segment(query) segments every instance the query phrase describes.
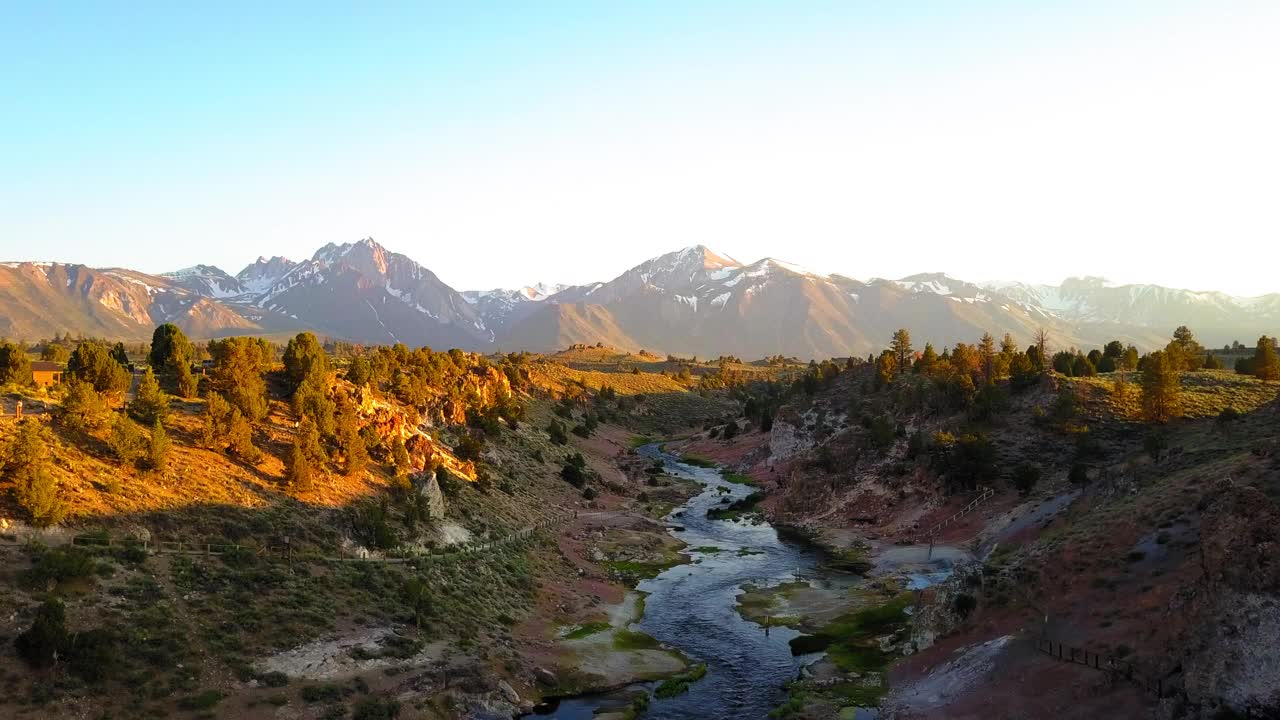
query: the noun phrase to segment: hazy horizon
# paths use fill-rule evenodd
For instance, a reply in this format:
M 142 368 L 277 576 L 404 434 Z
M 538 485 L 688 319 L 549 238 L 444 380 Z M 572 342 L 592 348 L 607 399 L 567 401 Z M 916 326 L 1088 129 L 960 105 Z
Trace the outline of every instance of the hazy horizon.
M 14 8 L 0 34 L 0 87 L 11 111 L 0 117 L 0 258 L 120 266 L 155 273 L 208 263 L 233 274 L 259 255 L 308 258 L 318 247 L 369 237 L 420 262 L 458 290 L 606 280 L 652 256 L 699 243 L 748 263 L 766 256 L 861 279 L 940 271 L 974 283 L 994 279 L 1056 284 L 1073 275 L 1251 296 L 1280 292 L 1272 267 L 1254 259 L 1279 239 L 1280 96 L 1266 91 L 1280 62 L 1274 37 L 1280 6 L 1262 2 L 1056 2 L 1023 4 L 986 0 L 961 8 L 942 3 L 807 3 L 780 8 L 699 2 L 628 8 L 572 3 L 537 9 L 511 4 L 451 9 L 383 5 L 351 14 L 293 3 L 188 8 L 87 3 L 70 10 L 37 6 Z

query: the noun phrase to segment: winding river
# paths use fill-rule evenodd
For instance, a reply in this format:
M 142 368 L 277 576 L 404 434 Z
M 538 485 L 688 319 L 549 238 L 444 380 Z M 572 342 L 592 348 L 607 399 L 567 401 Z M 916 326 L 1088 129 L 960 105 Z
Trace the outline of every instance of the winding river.
M 760 720 L 786 699 L 784 686 L 796 677 L 801 666 L 814 657 L 792 657 L 788 641 L 800 633 L 784 626 L 766 629 L 739 616 L 735 599 L 744 584 L 774 584 L 791 579 L 798 573 L 809 579 L 821 573 L 819 553 L 782 540 L 770 524 L 707 519 L 707 510 L 748 496 L 755 488 L 726 481 L 718 470 L 684 464 L 654 444 L 637 449 L 642 456 L 663 461 L 667 474 L 699 481 L 705 490 L 667 516 L 674 535 L 688 545 L 698 563 L 673 567 L 637 587 L 648 594 L 644 618 L 632 626 L 679 650 L 697 662 L 707 663 L 706 677 L 692 684 L 688 692 L 670 699 L 653 698 L 646 717 L 679 720 Z M 543 716 L 562 720 L 587 720 L 597 711 L 618 706 L 618 696 L 603 695 L 565 700 Z M 720 552 L 699 552 L 695 549 L 711 546 L 720 548 Z

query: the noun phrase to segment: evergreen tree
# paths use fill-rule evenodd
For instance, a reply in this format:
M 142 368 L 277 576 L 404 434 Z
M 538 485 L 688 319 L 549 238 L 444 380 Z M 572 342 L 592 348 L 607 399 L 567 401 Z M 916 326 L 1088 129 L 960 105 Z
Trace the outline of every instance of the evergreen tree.
M 1026 353 L 1016 353 L 1010 365 L 1011 385 L 1015 391 L 1022 391 L 1034 386 L 1039 382 L 1040 376 L 1039 368 L 1033 361 L 1030 355 Z
M 1139 360 L 1139 352 L 1135 346 L 1129 345 L 1124 352 L 1119 367 L 1124 370 L 1131 371 L 1138 368 Z
M 372 370 L 370 361 L 362 356 L 357 356 L 350 361 L 346 373 L 346 379 L 356 387 L 360 387 L 369 384 L 372 378 Z
M 312 490 L 314 486 L 312 467 L 308 461 L 303 450 L 300 445 L 300 438 L 296 435 L 294 441 L 285 460 L 285 480 L 288 486 L 298 491 L 305 492 Z
M 130 372 L 115 359 L 107 348 L 95 342 L 85 341 L 78 344 L 68 361 L 67 373 L 81 381 L 91 383 L 97 392 L 122 392 L 128 388 L 131 382 Z
M 990 385 L 995 382 L 996 376 L 996 354 L 994 342 L 994 338 L 988 333 L 984 333 L 980 340 L 978 351 L 981 371 L 986 384 Z
M 13 384 L 26 386 L 32 383 L 32 372 L 29 358 L 25 349 L 20 345 L 0 341 L 0 384 Z
M 392 461 L 397 475 L 406 475 L 411 469 L 411 460 L 403 439 L 397 435 L 393 440 L 391 454 Z
M 876 379 L 878 387 L 883 387 L 891 383 L 897 375 L 897 354 L 892 350 L 885 350 L 876 360 Z
M 88 432 L 101 426 L 109 411 L 105 399 L 96 391 L 91 383 L 72 377 L 68 383 L 68 390 L 61 402 L 59 412 L 59 420 L 65 426 L 78 432 Z
M 1203 369 L 1210 370 L 1218 370 L 1223 368 L 1223 363 L 1218 357 L 1211 352 L 1207 352 L 1201 364 Z
M 1172 340 L 1166 347 L 1165 354 L 1176 371 L 1191 370 L 1199 369 L 1201 361 L 1206 352 L 1188 327 L 1184 325 L 1175 329 Z
M 144 372 L 139 382 L 134 401 L 130 405 L 129 409 L 132 415 L 144 423 L 153 424 L 166 418 L 169 410 L 167 395 L 163 392 L 152 369 L 148 367 Z
M 175 324 L 167 323 L 157 327 L 154 332 L 148 357 L 149 363 L 157 372 L 176 375 L 183 366 L 189 370 L 195 356 L 194 348 L 183 332 Z
M 29 665 L 34 668 L 46 668 L 54 665 L 60 653 L 65 652 L 69 639 L 65 624 L 65 610 L 62 602 L 55 598 L 49 598 L 39 607 L 33 626 L 19 635 L 14 642 L 19 655 Z
M 363 471 L 368 461 L 368 455 L 366 445 L 360 434 L 357 413 L 354 404 L 344 396 L 339 401 L 335 421 L 335 435 L 338 446 L 344 458 L 344 473 L 350 477 Z
M 118 364 L 127 369 L 129 364 L 126 348 L 122 342 L 117 342 L 112 348 L 110 353 L 113 360 Z
M 46 527 L 57 524 L 65 517 L 67 510 L 66 504 L 59 493 L 58 484 L 48 470 L 49 459 L 44 429 L 35 418 L 26 418 L 20 424 L 5 453 L 5 474 L 14 486 L 19 504 L 30 514 L 33 526 Z
M 161 420 L 157 418 L 153 424 L 148 449 L 148 464 L 151 469 L 162 473 L 167 467 L 171 444 Z
M 1145 417 L 1149 422 L 1164 423 L 1181 415 L 1181 390 L 1178 370 L 1173 361 L 1165 352 L 1157 351 L 1149 355 L 1144 367 L 1142 379 L 1142 404 Z
M 231 412 L 226 422 L 227 428 L 226 440 L 228 449 L 242 460 L 250 464 L 256 464 L 262 460 L 262 453 L 253 443 L 252 435 L 253 431 L 252 425 L 241 413 L 238 407 L 232 407 Z
M 915 371 L 926 376 L 932 375 L 934 370 L 938 363 L 939 357 L 931 343 L 926 343 L 925 347 L 920 358 L 915 365 Z
M 147 453 L 148 444 L 137 425 L 126 414 L 117 414 L 107 441 L 109 447 L 120 462 L 125 465 L 135 465 Z
M 227 433 L 227 424 L 232 408 L 222 396 L 215 392 L 211 392 L 206 399 L 201 434 L 201 444 L 205 447 L 212 449 L 225 448 L 225 440 Z
M 192 371 L 189 365 L 182 365 L 177 368 L 175 386 L 178 395 L 184 398 L 193 398 L 197 396 L 198 392 L 198 380 Z
M 323 472 L 327 458 L 321 444 L 321 437 L 314 423 L 308 418 L 304 417 L 300 422 L 288 454 L 285 459 L 286 483 L 296 490 L 305 492 L 314 488 L 314 479 L 317 472 Z
M 328 359 L 323 348 L 313 333 L 303 331 L 290 340 L 282 357 L 286 375 L 291 387 L 294 391 L 310 378 L 317 378 L 322 381 L 327 378 L 328 368 Z
M 1087 377 L 1096 375 L 1096 370 L 1093 365 L 1087 357 L 1077 352 L 1072 361 L 1071 370 L 1070 374 L 1074 377 Z
M 909 332 L 904 328 L 900 328 L 892 336 L 890 347 L 894 358 L 893 368 L 895 376 L 897 372 L 908 369 L 913 359 L 913 349 Z M 894 379 L 890 376 L 889 380 Z
M 1046 374 L 1049 370 L 1048 362 L 1050 348 L 1048 330 L 1042 327 L 1038 329 L 1035 338 L 1036 355 L 1035 359 L 1039 362 L 1041 371 Z
M 255 422 L 266 416 L 268 409 L 264 374 L 270 354 L 270 346 L 264 340 L 247 337 L 231 337 L 209 342 L 209 350 L 213 358 L 213 368 L 210 378 L 211 387 L 219 393 L 250 422 Z
M 70 352 L 68 348 L 60 343 L 49 342 L 44 345 L 41 351 L 41 360 L 62 364 L 67 362 L 70 356 Z
M 1280 380 L 1280 357 L 1277 352 L 1277 340 L 1263 335 L 1258 341 L 1252 363 L 1252 369 L 1255 376 L 1264 381 L 1273 381 Z

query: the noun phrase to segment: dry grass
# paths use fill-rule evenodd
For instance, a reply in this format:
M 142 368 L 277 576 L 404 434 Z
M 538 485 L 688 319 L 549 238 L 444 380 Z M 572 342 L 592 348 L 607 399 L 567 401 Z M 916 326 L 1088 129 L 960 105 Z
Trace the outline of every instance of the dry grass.
M 1240 375 L 1228 370 L 1204 370 L 1182 373 L 1181 378 L 1183 415 L 1187 418 L 1215 418 L 1225 409 L 1232 408 L 1242 413 L 1250 412 L 1275 399 L 1280 393 L 1280 383 L 1262 381 L 1252 376 Z M 1136 420 L 1141 419 L 1141 374 L 1134 372 L 1119 372 L 1090 377 L 1071 378 L 1067 381 L 1077 388 L 1090 414 L 1096 417 Z M 1129 384 L 1129 391 L 1123 399 L 1118 398 L 1114 390 L 1117 380 L 1122 378 Z

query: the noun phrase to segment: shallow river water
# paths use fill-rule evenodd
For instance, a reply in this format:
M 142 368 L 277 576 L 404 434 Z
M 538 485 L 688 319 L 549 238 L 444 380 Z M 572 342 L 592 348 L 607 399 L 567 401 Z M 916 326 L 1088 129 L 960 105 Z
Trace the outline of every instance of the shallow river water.
M 774 584 L 795 578 L 797 573 L 810 580 L 821 573 L 819 553 L 781 539 L 771 525 L 707 519 L 706 510 L 751 494 L 753 487 L 727 482 L 718 470 L 683 464 L 654 444 L 638 449 L 642 456 L 663 460 L 667 474 L 697 480 L 706 489 L 667 517 L 674 535 L 687 544 L 698 562 L 671 568 L 655 578 L 641 583 L 638 588 L 648 594 L 644 618 L 632 626 L 687 654 L 693 661 L 707 663 L 706 677 L 690 686 L 689 692 L 668 700 L 654 698 L 645 717 L 678 720 L 760 720 L 787 698 L 784 687 L 812 657 L 793 657 L 788 642 L 799 633 L 783 626 L 766 629 L 739 616 L 735 599 L 744 584 Z M 586 720 L 596 711 L 619 705 L 618 694 L 566 699 L 542 715 L 561 720 Z M 721 547 L 721 552 L 696 552 L 697 547 Z

